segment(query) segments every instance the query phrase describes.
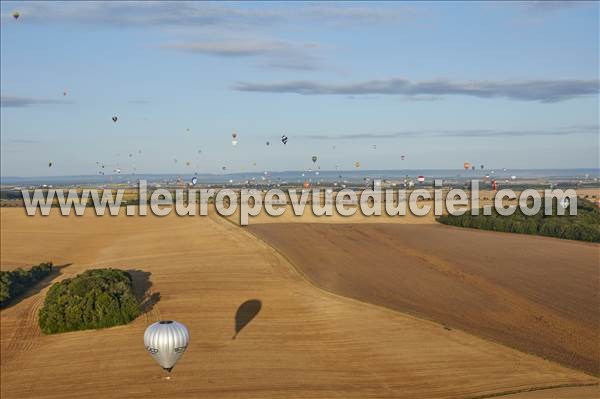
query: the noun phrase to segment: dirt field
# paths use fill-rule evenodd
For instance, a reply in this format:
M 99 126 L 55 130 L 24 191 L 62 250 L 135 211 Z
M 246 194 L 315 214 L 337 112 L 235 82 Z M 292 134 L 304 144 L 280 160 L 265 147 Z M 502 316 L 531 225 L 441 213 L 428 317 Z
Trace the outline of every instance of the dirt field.
M 280 250 L 316 284 L 337 293 L 438 321 L 537 355 L 598 375 L 599 359 L 598 339 L 600 318 L 599 297 L 599 246 L 556 239 L 460 229 L 440 225 L 356 224 L 267 224 L 249 226 L 250 230 Z
M 48 217 L 26 217 L 22 209 L 0 209 L 2 241 L 0 262 L 3 269 L 50 260 L 57 264 L 68 264 L 57 279 L 72 276 L 92 267 L 109 266 L 151 272 L 149 294 L 161 293 L 152 310 L 128 325 L 108 329 L 41 336 L 36 320 L 47 287 L 0 312 L 1 398 L 161 397 L 194 398 L 337 398 L 471 398 L 548 387 L 599 383 L 596 378 L 457 330 L 445 330 L 442 325 L 326 292 L 308 283 L 280 254 L 244 230 L 218 217 L 93 217 L 62 217 L 55 213 Z M 189 349 L 175 368 L 170 382 L 143 348 L 142 335 L 147 325 L 159 319 L 175 319 L 187 325 L 192 336 Z M 232 341 L 236 308 L 250 298 L 262 301 L 261 312 Z M 588 387 L 564 388 L 569 394 L 590 392 Z

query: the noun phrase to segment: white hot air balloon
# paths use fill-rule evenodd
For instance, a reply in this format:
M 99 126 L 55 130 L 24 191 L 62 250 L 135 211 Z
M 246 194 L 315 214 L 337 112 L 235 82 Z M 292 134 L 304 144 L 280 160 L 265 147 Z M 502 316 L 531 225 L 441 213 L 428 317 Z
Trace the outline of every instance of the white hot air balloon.
M 163 369 L 170 372 L 176 363 L 186 350 L 189 342 L 189 333 L 186 326 L 176 321 L 169 320 L 165 320 L 154 323 L 147 328 L 144 334 L 144 344 L 146 349 Z

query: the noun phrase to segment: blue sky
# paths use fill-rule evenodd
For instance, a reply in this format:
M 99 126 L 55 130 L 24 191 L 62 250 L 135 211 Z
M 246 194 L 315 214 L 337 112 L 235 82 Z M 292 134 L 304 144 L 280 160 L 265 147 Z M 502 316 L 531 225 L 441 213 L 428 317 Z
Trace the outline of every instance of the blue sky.
M 309 169 L 312 155 L 318 155 L 321 169 L 351 169 L 358 160 L 364 169 L 460 168 L 465 161 L 497 168 L 559 168 L 598 167 L 599 79 L 599 5 L 595 2 L 541 2 L 295 3 L 55 2 L 1 2 L 1 164 L 3 176 L 95 174 L 100 170 L 96 162 L 128 172 L 135 168 L 138 173 L 217 173 L 225 165 L 229 171 Z M 239 135 L 238 147 L 231 146 L 231 132 Z M 290 137 L 286 147 L 279 140 L 283 133 Z

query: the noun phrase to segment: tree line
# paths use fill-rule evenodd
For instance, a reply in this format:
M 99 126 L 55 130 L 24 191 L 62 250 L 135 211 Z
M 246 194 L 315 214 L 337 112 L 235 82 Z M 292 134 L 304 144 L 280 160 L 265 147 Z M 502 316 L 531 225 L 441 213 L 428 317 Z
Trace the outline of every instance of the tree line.
M 454 226 L 497 231 L 546 236 L 574 240 L 592 242 L 600 242 L 600 211 L 592 202 L 579 198 L 578 202 L 577 215 L 568 215 L 568 207 L 565 211 L 565 215 L 557 215 L 557 204 L 553 204 L 553 210 L 552 215 L 544 215 L 544 199 L 542 202 L 541 211 L 534 215 L 530 216 L 523 214 L 519 206 L 511 216 L 500 216 L 495 209 L 490 216 L 484 216 L 481 208 L 478 215 L 472 215 L 468 212 L 460 216 L 444 215 L 437 218 L 440 223 Z
M 53 266 L 52 262 L 47 262 L 31 267 L 28 271 L 21 268 L 8 271 L 0 271 L 0 307 L 2 307 L 22 294 L 28 289 L 50 274 L 53 270 Z
M 117 269 L 107 268 L 89 270 L 75 277 L 63 280 L 53 285 L 49 290 L 42 308 L 39 313 L 39 324 L 42 331 L 47 334 L 89 329 L 104 328 L 129 323 L 142 312 L 134 294 L 131 275 L 127 272 Z

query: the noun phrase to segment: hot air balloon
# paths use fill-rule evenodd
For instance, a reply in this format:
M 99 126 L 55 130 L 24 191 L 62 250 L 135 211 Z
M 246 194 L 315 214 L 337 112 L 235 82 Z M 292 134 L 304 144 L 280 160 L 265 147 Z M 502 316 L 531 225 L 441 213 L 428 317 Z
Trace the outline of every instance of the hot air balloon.
M 130 152 L 128 156 L 131 158 L 133 156 L 132 152 L 131 154 Z
M 147 328 L 144 334 L 144 344 L 146 349 L 162 368 L 170 373 L 176 363 L 186 350 L 188 346 L 190 337 L 186 326 L 176 321 L 168 320 L 155 322 Z
M 467 170 L 471 168 L 471 164 L 469 162 L 465 162 L 463 165 L 464 169 Z
M 68 92 L 67 94 L 67 91 L 63 91 L 63 96 L 67 96 Z
M 118 119 L 118 117 L 117 116 L 113 116 L 112 119 L 113 122 L 116 123 Z
M 237 135 L 236 133 L 232 133 L 232 144 L 234 147 L 237 146 L 238 142 Z
M 304 181 L 303 186 L 304 189 L 306 189 L 310 188 L 310 183 L 308 181 Z
M 51 163 L 50 161 L 48 164 L 48 167 L 52 167 L 53 165 L 52 161 Z
M 270 142 L 268 141 L 266 141 L 266 146 L 270 146 Z
M 374 145 L 372 145 L 372 149 L 375 149 L 373 150 L 377 149 L 377 147 L 374 143 Z
M 423 183 L 425 181 L 425 177 L 423 176 L 418 176 L 417 178 L 418 182 Z
M 401 157 L 401 160 L 405 160 L 405 155 L 401 155 L 400 159 Z
M 355 167 L 358 168 L 360 167 L 360 162 L 358 161 L 355 162 Z
M 190 161 L 187 161 L 186 164 L 186 166 L 190 166 L 191 162 L 190 164 Z
M 481 163 L 480 167 L 483 171 L 484 168 L 484 165 L 482 164 Z
M 312 156 L 312 162 L 315 163 L 316 163 L 317 159 L 318 159 L 317 156 Z
M 281 142 L 285 145 L 286 145 L 288 141 L 288 138 L 285 134 L 281 136 Z
M 20 13 L 18 11 L 14 11 L 12 14 L 13 18 L 16 20 L 20 17 Z
M 222 166 L 222 170 L 225 171 L 227 169 L 226 166 Z
M 197 177 L 195 175 L 193 178 L 192 176 L 191 183 L 192 185 L 196 185 L 198 181 Z

